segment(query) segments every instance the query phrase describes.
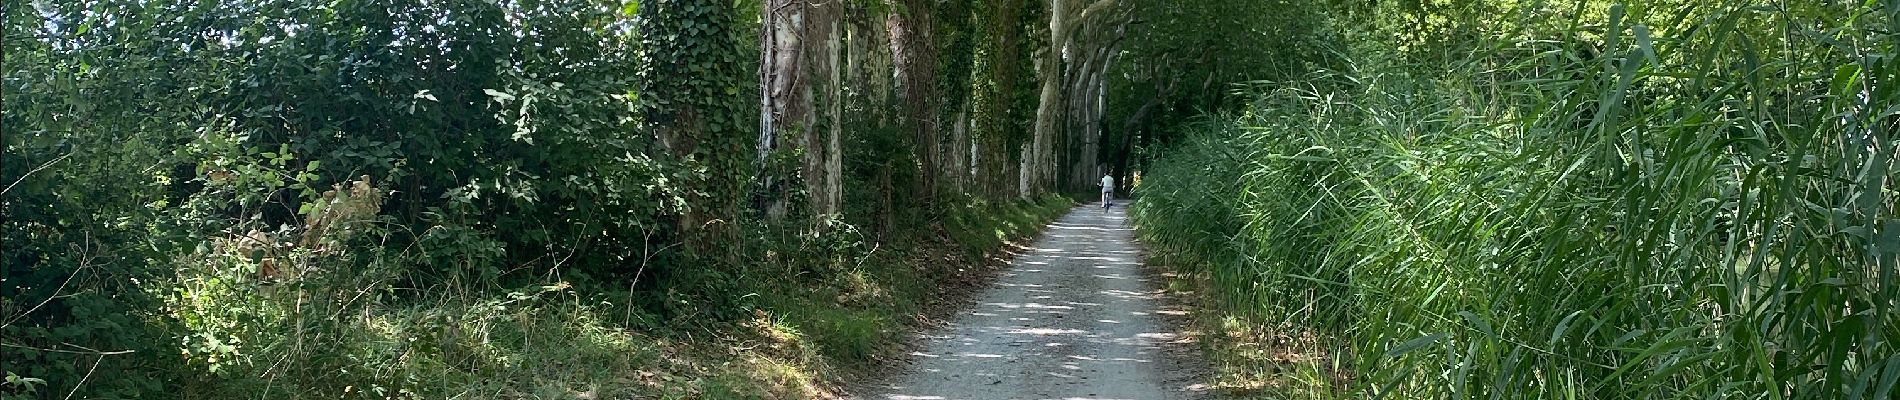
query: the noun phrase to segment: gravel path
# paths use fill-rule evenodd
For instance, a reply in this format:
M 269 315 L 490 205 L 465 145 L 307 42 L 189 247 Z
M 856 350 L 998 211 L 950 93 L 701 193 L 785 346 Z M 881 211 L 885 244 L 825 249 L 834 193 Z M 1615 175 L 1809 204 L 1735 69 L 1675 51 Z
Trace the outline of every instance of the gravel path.
M 917 400 L 926 399 L 1200 399 L 1197 375 L 1201 369 L 1190 346 L 1177 343 L 1177 333 L 1160 315 L 1159 289 L 1141 271 L 1141 250 L 1120 204 L 1105 213 L 1097 203 L 1079 207 L 1051 225 L 1028 253 L 1017 256 L 995 284 L 974 297 L 977 301 L 947 326 L 924 335 L 922 348 L 894 376 L 860 391 L 863 399 Z

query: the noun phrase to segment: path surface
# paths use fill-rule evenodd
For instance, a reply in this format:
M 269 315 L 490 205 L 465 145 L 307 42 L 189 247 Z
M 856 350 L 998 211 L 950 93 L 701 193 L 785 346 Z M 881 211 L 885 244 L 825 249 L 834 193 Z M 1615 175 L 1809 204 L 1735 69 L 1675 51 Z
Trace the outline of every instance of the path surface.
M 925 342 L 898 374 L 877 385 L 859 391 L 863 399 L 915 400 L 928 399 L 1198 399 L 1195 363 L 1185 360 L 1192 353 L 1176 342 L 1175 330 L 1159 316 L 1158 287 L 1141 272 L 1141 254 L 1121 205 L 1106 213 L 1096 204 L 1076 208 L 1050 226 L 1029 252 L 1018 256 L 994 285 L 975 297 L 975 303 L 947 326 L 925 334 Z

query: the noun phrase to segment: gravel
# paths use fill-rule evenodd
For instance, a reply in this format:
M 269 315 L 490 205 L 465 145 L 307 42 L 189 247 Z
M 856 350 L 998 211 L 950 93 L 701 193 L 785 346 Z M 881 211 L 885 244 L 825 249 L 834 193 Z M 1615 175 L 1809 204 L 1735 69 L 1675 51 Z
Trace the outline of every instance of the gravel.
M 946 326 L 923 335 L 920 350 L 912 353 L 907 363 L 893 368 L 895 374 L 858 390 L 860 399 L 918 400 L 927 399 L 1202 399 L 1201 363 L 1193 359 L 1196 354 L 1163 317 L 1157 284 L 1141 271 L 1142 254 L 1122 206 L 1106 212 L 1098 204 L 1077 208 L 1051 225 L 1028 252 L 1017 256 L 994 284 L 975 297 L 975 302 Z

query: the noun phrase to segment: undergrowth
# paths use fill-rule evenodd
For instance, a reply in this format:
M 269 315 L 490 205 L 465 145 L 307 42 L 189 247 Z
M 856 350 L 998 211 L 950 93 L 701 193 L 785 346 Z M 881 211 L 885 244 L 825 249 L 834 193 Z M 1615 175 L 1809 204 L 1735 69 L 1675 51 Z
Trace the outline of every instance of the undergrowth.
M 796 108 L 830 111 L 775 141 L 758 142 L 760 97 L 760 32 L 770 32 L 761 3 L 707 0 L 591 1 L 378 1 L 180 0 L 4 1 L 0 3 L 0 314 L 0 398 L 803 398 L 824 392 L 843 374 L 874 362 L 944 280 L 969 275 L 1008 238 L 1029 233 L 1054 214 L 1056 201 L 988 203 L 951 193 L 1007 198 L 1044 188 L 1003 185 L 1007 164 L 993 161 L 973 170 L 937 168 L 912 141 L 925 116 L 898 112 L 882 23 L 836 24 L 834 48 L 869 49 L 844 53 L 820 97 Z M 1008 118 L 1029 105 L 1009 105 L 960 115 L 967 120 L 991 120 L 955 143 L 987 143 L 984 158 L 1010 160 L 1029 123 Z M 846 1 L 827 16 L 879 22 L 901 9 Z M 1025 53 L 985 61 L 1001 66 L 1028 65 Z M 948 240 L 945 229 L 982 231 Z M 928 185 L 936 176 L 970 186 Z
M 258 286 L 253 271 L 281 258 L 248 256 L 237 250 L 181 259 L 176 285 L 153 285 L 163 306 L 158 315 L 144 315 L 154 337 L 175 337 L 174 354 L 146 352 L 103 355 L 124 366 L 118 373 L 142 377 L 167 377 L 170 396 L 181 398 L 533 398 L 788 399 L 832 396 L 843 379 L 868 372 L 904 338 L 923 301 L 944 295 L 943 281 L 976 273 L 992 257 L 1002 257 L 1006 242 L 1025 238 L 1069 208 L 1070 201 L 1052 196 L 1034 202 L 962 200 L 938 217 L 941 225 L 922 220 L 878 244 L 837 221 L 819 235 L 803 229 L 757 227 L 722 295 L 732 300 L 694 304 L 693 297 L 645 290 L 637 279 L 619 288 L 586 276 L 547 272 L 529 280 L 497 281 L 451 279 L 426 287 L 408 286 L 385 266 L 411 256 L 360 241 L 347 248 L 356 255 L 311 256 L 312 267 L 296 279 Z M 16 376 L 6 389 L 6 398 L 58 397 L 38 381 Z M 945 235 L 941 229 L 982 231 L 993 235 Z M 678 303 L 655 308 L 645 303 L 656 297 Z

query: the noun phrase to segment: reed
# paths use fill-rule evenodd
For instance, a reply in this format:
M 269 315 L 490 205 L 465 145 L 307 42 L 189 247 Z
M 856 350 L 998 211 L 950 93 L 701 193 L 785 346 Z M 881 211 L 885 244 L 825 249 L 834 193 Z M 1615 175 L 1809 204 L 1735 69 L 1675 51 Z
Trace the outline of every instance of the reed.
M 1295 376 L 1271 395 L 1312 398 L 1893 399 L 1900 376 L 1900 277 L 1900 219 L 1896 219 L 1896 132 L 1900 132 L 1900 19 L 1894 1 L 1609 5 L 1600 24 L 1529 24 L 1564 29 L 1482 41 L 1452 63 L 1415 63 L 1358 48 L 1351 70 L 1321 72 L 1297 81 L 1256 83 L 1245 90 L 1251 101 L 1242 111 L 1208 116 L 1186 126 L 1188 138 L 1162 154 L 1146 174 L 1134 212 L 1143 236 L 1160 253 L 1208 277 L 1212 311 L 1261 326 L 1312 333 L 1331 357 L 1278 371 Z

